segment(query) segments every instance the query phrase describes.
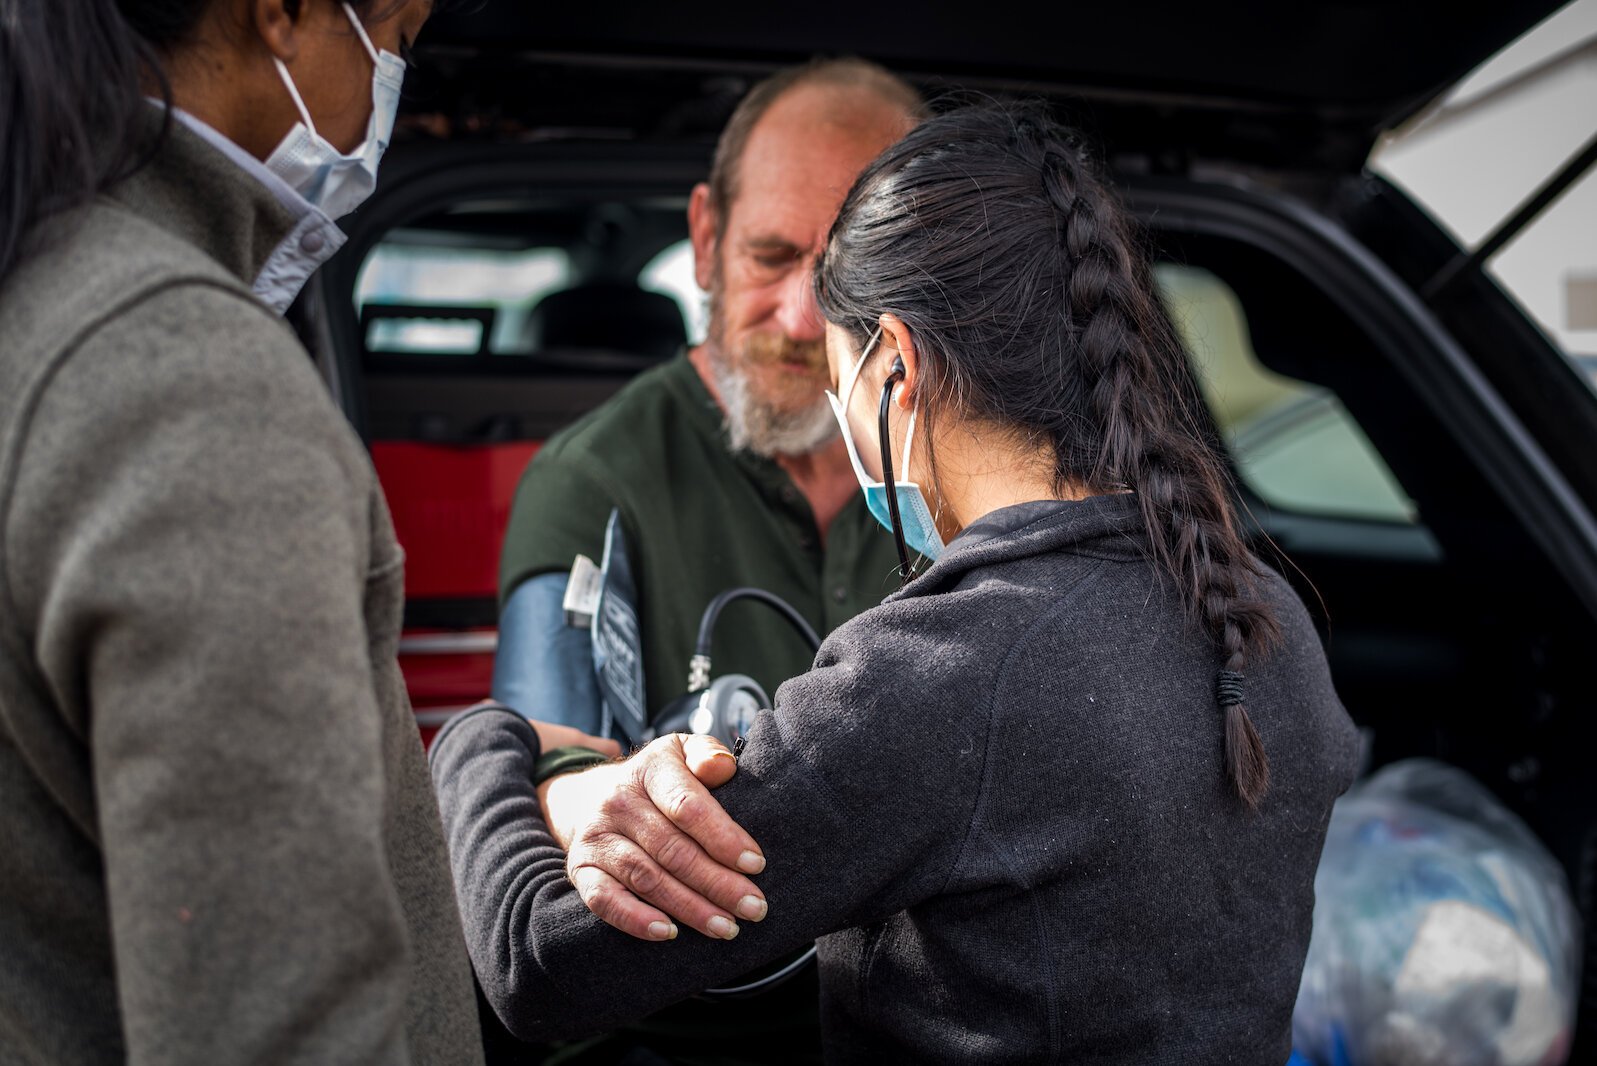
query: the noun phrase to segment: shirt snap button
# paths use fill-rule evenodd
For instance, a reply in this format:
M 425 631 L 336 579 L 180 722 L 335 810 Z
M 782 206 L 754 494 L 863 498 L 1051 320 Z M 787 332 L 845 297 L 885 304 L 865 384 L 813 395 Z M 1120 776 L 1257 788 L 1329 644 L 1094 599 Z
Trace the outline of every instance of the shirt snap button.
M 301 247 L 308 253 L 314 254 L 318 252 L 324 247 L 325 239 L 321 232 L 315 230 L 307 231 L 301 238 Z

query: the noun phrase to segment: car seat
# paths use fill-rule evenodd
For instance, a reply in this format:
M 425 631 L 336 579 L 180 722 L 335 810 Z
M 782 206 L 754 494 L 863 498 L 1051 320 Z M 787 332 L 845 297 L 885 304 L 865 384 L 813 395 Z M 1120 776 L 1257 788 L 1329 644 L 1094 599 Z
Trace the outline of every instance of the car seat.
M 596 282 L 548 294 L 530 311 L 525 328 L 525 340 L 532 353 L 588 349 L 633 354 L 661 362 L 674 356 L 685 346 L 687 339 L 682 313 L 675 299 L 663 293 L 647 291 L 632 283 Z

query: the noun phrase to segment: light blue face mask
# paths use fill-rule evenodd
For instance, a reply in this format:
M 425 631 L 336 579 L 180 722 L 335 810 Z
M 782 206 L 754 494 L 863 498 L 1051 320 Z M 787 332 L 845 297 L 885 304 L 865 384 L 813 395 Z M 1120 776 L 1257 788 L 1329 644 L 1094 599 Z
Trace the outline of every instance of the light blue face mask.
M 917 484 L 895 479 L 891 490 L 885 482 L 871 480 L 860 461 L 847 419 L 847 403 L 858 380 L 860 371 L 881 335 L 879 327 L 872 335 L 858 360 L 850 367 L 845 368 L 839 382 L 841 397 L 828 390 L 826 394 L 840 427 L 852 465 L 864 493 L 868 509 L 884 528 L 901 537 L 908 546 L 925 557 L 935 560 L 940 556 L 945 545 L 923 492 Z M 900 468 L 907 473 L 914 434 L 917 409 L 910 412 Z M 902 530 L 894 528 L 888 494 L 895 493 Z

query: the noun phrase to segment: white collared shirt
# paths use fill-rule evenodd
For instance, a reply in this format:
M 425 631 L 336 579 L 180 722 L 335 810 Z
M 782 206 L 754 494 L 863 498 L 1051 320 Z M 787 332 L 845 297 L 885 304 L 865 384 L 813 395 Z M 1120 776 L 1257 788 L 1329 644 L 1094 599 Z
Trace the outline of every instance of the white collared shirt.
M 284 313 L 312 274 L 345 244 L 347 237 L 335 222 L 254 157 L 216 130 L 186 111 L 173 106 L 172 115 L 266 187 L 297 220 L 296 225 L 278 244 L 267 258 L 252 285 L 252 293 L 279 314 Z M 158 107 L 162 101 L 151 100 Z

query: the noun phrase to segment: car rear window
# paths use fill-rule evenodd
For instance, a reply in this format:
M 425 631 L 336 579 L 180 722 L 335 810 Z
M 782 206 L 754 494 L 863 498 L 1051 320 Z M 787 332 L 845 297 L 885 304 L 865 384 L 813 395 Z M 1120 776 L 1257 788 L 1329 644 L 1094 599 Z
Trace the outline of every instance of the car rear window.
M 703 330 L 704 300 L 695 283 L 683 205 L 653 197 L 630 201 L 573 196 L 523 200 L 514 198 L 457 204 L 385 233 L 363 260 L 356 277 L 353 300 L 361 323 L 361 342 L 368 357 L 404 357 L 408 368 L 435 356 L 443 367 L 467 357 L 539 354 L 550 346 L 572 348 L 571 318 L 603 304 L 624 320 L 639 309 L 640 291 L 671 297 L 690 341 Z M 596 329 L 610 346 L 626 337 Z M 600 346 L 598 337 L 579 337 L 576 345 Z M 558 338 L 548 330 L 551 315 L 559 317 Z M 658 333 L 664 311 L 655 308 L 653 325 Z
M 570 256 L 564 249 L 547 247 L 507 250 L 467 246 L 439 246 L 439 236 L 430 232 L 394 230 L 373 250 L 356 278 L 356 305 L 438 305 L 442 307 L 489 304 L 496 310 L 486 348 L 493 351 L 515 351 L 528 311 L 545 295 L 568 285 L 571 274 Z M 368 351 L 472 354 L 482 348 L 481 323 L 463 320 L 412 318 L 377 318 L 370 323 L 365 341 Z

